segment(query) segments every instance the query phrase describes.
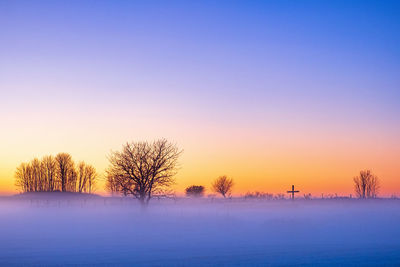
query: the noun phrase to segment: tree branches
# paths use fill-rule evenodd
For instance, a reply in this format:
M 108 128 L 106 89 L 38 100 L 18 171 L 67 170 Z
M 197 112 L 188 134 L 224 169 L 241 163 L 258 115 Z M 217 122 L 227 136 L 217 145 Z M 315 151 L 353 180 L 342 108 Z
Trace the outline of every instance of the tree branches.
M 147 142 L 138 142 L 126 143 L 121 151 L 112 152 L 109 158 L 110 165 L 106 172 L 107 178 L 106 189 L 113 193 L 121 193 L 125 195 L 129 194 L 139 199 L 141 203 L 148 203 L 155 191 L 159 191 L 169 187 L 174 183 L 174 176 L 177 171 L 177 162 L 182 151 L 177 148 L 178 147 L 164 139 L 160 139 L 151 143 Z
M 80 163 L 77 170 L 71 156 L 66 153 L 59 153 L 56 157 L 50 156 L 45 156 L 40 160 L 36 158 L 27 163 L 22 163 L 17 169 L 15 173 L 15 184 L 23 192 L 57 191 L 82 192 L 92 193 L 92 192 L 97 179 L 96 171 L 94 167 L 83 162 Z
M 228 177 L 224 175 L 217 178 L 212 185 L 213 190 L 217 193 L 219 193 L 225 198 L 228 193 L 229 195 L 234 184 L 233 179 Z
M 363 170 L 365 171 L 360 171 L 360 175 L 356 177 L 353 178 L 355 185 L 355 189 L 356 195 L 360 198 L 375 198 L 377 195 L 379 188 L 379 184 L 378 177 L 372 174 L 370 170 Z

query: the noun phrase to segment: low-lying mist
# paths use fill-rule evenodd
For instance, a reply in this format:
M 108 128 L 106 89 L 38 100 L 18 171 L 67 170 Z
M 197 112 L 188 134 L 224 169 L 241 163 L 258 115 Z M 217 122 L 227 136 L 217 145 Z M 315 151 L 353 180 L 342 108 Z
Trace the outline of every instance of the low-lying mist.
M 399 200 L 379 199 L 363 201 L 354 199 L 342 200 L 271 200 L 217 199 L 202 198 L 196 199 L 152 199 L 147 207 L 141 206 L 136 200 L 129 198 L 106 198 L 88 195 L 81 197 L 52 194 L 44 196 L 5 197 L 0 199 L 0 266 L 19 265 L 180 265 L 225 265 L 229 266 L 236 265 L 380 265 L 384 264 L 395 265 L 400 264 L 400 204 Z

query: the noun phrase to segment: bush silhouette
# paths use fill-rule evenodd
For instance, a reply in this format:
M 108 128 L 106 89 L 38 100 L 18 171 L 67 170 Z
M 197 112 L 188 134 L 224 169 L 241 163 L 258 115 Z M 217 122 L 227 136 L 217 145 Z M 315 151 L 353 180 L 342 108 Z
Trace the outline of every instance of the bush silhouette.
M 185 189 L 187 197 L 203 197 L 205 190 L 206 189 L 202 186 L 193 185 L 188 187 Z

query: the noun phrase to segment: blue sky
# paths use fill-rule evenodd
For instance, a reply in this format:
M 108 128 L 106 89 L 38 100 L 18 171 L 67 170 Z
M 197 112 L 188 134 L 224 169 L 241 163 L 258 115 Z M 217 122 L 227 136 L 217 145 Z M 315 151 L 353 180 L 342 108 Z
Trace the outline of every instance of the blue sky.
M 12 144 L 25 140 L 30 142 L 47 131 L 34 125 L 48 125 L 57 121 L 56 126 L 71 125 L 78 129 L 91 124 L 97 133 L 108 130 L 105 125 L 112 125 L 120 131 L 126 124 L 133 125 L 129 130 L 142 137 L 164 135 L 176 140 L 192 139 L 182 142 L 190 149 L 194 134 L 209 128 L 221 133 L 237 132 L 245 139 L 255 132 L 265 136 L 270 132 L 293 132 L 294 136 L 324 136 L 333 135 L 368 136 L 365 145 L 360 141 L 359 146 L 374 144 L 376 136 L 389 142 L 384 147 L 399 147 L 392 137 L 400 132 L 399 78 L 400 62 L 400 3 L 396 1 L 0 1 L 0 108 L 2 123 L 8 131 L 1 136 L 6 140 L 22 130 L 24 123 L 31 124 L 33 135 L 27 136 L 21 134 Z M 186 135 L 165 127 L 157 128 L 156 124 L 160 121 L 175 128 L 180 125 L 189 125 Z M 76 135 L 73 141 L 88 142 L 84 138 Z M 129 136 L 125 134 L 114 138 L 119 141 Z M 239 137 L 229 145 L 234 146 L 241 141 Z M 155 127 L 161 132 L 149 134 Z M 64 138 L 76 134 L 70 130 Z M 117 117 L 124 122 L 114 122 Z M 262 144 L 265 140 L 255 138 Z
M 54 90 L 44 83 L 60 82 L 82 92 L 82 84 L 86 84 L 86 93 L 114 91 L 128 92 L 137 91 L 133 87 L 149 84 L 157 95 L 160 91 L 186 101 L 208 98 L 227 98 L 235 103 L 239 100 L 250 101 L 249 105 L 261 99 L 275 98 L 291 103 L 291 96 L 302 98 L 305 93 L 313 101 L 344 101 L 346 105 L 361 105 L 364 101 L 396 108 L 393 99 L 398 96 L 399 44 L 399 6 L 396 2 L 366 1 L 234 1 L 203 2 L 199 3 L 186 1 L 135 2 L 117 1 L 55 1 L 33 2 L 3 1 L 2 5 L 1 30 L 3 40 L 0 45 L 2 56 L 3 81 L 23 76 L 31 80 L 35 80 L 44 85 L 34 90 Z

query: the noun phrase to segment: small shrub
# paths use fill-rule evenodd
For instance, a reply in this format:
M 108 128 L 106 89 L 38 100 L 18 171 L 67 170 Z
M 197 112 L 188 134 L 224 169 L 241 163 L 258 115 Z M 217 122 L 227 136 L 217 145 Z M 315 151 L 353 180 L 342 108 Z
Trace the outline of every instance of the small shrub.
M 191 197 L 202 197 L 204 196 L 205 188 L 202 186 L 201 186 L 194 185 L 190 186 L 185 189 L 186 193 L 186 196 Z

